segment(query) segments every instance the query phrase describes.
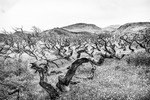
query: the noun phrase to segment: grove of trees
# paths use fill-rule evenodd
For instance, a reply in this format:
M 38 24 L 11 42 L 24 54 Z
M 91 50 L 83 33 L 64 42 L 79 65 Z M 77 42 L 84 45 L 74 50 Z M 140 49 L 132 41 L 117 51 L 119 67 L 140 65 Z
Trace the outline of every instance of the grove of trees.
M 76 74 L 77 69 L 83 64 L 88 63 L 91 68 L 89 72 L 89 76 L 85 78 L 88 80 L 93 80 L 96 71 L 98 67 L 101 67 L 107 59 L 112 59 L 118 61 L 120 61 L 128 56 L 129 54 L 138 52 L 138 50 L 142 50 L 144 52 L 150 53 L 150 36 L 149 31 L 144 32 L 140 30 L 138 33 L 130 34 L 125 34 L 121 36 L 115 36 L 110 33 L 106 34 L 96 34 L 90 35 L 80 34 L 60 35 L 49 32 L 42 32 L 38 27 L 33 27 L 32 32 L 27 32 L 22 28 L 18 28 L 14 29 L 14 32 L 10 32 L 4 31 L 0 34 L 1 39 L 0 44 L 0 100 L 9 100 L 9 99 L 13 100 L 17 99 L 18 100 L 33 100 L 37 98 L 36 93 L 33 93 L 35 86 L 33 82 L 34 76 L 37 73 L 39 77 L 39 84 L 44 90 L 47 94 L 47 98 L 53 100 L 60 99 L 63 95 L 71 90 L 71 85 L 82 83 L 79 81 L 73 81 L 72 79 Z M 54 84 L 52 84 L 46 79 L 55 74 L 57 82 Z

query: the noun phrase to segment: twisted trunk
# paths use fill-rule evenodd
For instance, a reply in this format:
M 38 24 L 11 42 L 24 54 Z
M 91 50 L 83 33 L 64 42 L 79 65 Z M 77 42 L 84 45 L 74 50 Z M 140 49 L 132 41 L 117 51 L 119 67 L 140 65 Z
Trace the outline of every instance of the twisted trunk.
M 51 100 L 55 100 L 59 97 L 59 93 L 57 91 L 52 85 L 47 83 L 47 82 L 44 81 L 44 73 L 39 73 L 40 76 L 40 80 L 39 85 L 46 90 L 49 95 L 51 99 Z
M 45 69 L 37 66 L 35 63 L 30 63 L 32 64 L 31 68 L 36 70 L 36 72 L 39 72 L 40 80 L 39 84 L 42 88 L 46 90 L 46 91 L 49 95 L 51 99 L 52 100 L 56 100 L 59 96 L 59 94 L 57 90 L 50 84 L 44 81 L 45 77 L 44 73 L 45 71 Z
M 92 64 L 97 65 L 101 65 L 104 61 L 104 59 L 100 59 L 98 62 L 94 61 L 90 60 L 92 59 L 86 58 L 80 58 L 82 59 L 77 59 L 77 60 L 73 62 L 69 68 L 69 69 L 64 77 L 59 76 L 58 79 L 58 83 L 56 85 L 59 90 L 63 92 L 64 91 L 68 91 L 64 89 L 66 89 L 66 87 L 68 87 L 72 79 L 75 74 L 76 71 L 78 67 L 84 63 L 86 63 L 90 62 Z
M 91 61 L 87 58 L 80 58 L 82 59 L 77 59 L 76 61 L 72 63 L 64 78 L 63 79 L 60 75 L 58 78 L 58 83 L 56 85 L 59 90 L 63 92 L 63 91 L 67 91 L 63 89 L 68 86 L 71 81 L 72 77 L 74 76 L 76 71 L 78 67 L 84 63 L 90 62 Z

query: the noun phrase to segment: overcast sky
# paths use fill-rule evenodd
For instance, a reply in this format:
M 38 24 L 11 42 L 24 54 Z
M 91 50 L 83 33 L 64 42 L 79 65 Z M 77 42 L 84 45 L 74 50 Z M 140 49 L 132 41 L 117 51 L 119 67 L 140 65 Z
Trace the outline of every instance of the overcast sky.
M 105 27 L 110 25 L 119 24 L 124 24 L 128 22 L 129 22 L 150 21 L 150 0 L 0 0 L 0 30 L 4 29 L 9 30 L 13 27 L 19 27 L 23 26 L 24 29 L 30 30 L 32 26 L 36 26 L 44 30 L 46 29 L 50 29 L 56 27 L 60 27 L 65 26 L 70 24 L 79 23 L 79 22 L 95 24 L 100 27 Z

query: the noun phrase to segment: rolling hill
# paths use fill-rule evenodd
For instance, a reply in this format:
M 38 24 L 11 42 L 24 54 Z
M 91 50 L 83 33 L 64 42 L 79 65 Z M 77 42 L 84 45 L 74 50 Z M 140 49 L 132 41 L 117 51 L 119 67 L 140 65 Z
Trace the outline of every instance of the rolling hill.
M 79 23 L 75 23 L 77 24 L 74 24 L 62 27 L 64 29 L 69 30 L 67 31 L 78 32 L 86 32 L 84 31 L 92 33 L 97 33 L 101 32 L 101 28 L 93 24 Z
M 135 22 L 133 23 L 128 23 L 121 25 L 111 25 L 107 27 L 103 28 L 101 28 L 93 24 L 79 23 L 74 24 L 66 26 L 59 28 L 55 28 L 43 31 L 38 35 L 41 37 L 45 37 L 53 35 L 58 36 L 77 37 L 75 36 L 89 36 L 87 37 L 95 35 L 97 35 L 93 33 L 101 34 L 105 34 L 106 33 L 114 35 L 132 34 L 134 34 L 138 32 L 143 32 L 143 33 L 147 32 L 150 33 L 150 22 Z M 33 33 L 31 32 L 24 31 L 26 34 L 19 32 L 13 32 L 14 36 L 16 36 L 16 35 L 20 37 L 26 37 L 26 35 L 29 35 Z M 5 36 L 6 36 L 6 34 L 0 33 L 0 41 L 3 41 Z
M 142 30 L 144 34 L 147 30 L 150 30 L 150 22 L 136 22 L 132 23 L 127 23 L 123 25 L 121 25 L 118 29 L 117 28 L 115 32 L 112 33 L 117 35 L 118 33 L 118 35 L 127 34 L 131 34 L 132 33 L 133 34 L 138 32 L 142 32 Z
M 111 32 L 115 31 L 121 26 L 119 25 L 112 25 L 102 28 L 102 31 Z
M 77 32 L 73 32 L 62 28 L 53 28 L 53 29 L 42 31 L 44 32 L 40 33 L 40 37 L 54 37 L 52 36 L 57 37 L 69 37 L 74 38 L 81 37 L 85 36 L 83 37 L 90 37 L 95 35 L 91 33 L 86 31 Z

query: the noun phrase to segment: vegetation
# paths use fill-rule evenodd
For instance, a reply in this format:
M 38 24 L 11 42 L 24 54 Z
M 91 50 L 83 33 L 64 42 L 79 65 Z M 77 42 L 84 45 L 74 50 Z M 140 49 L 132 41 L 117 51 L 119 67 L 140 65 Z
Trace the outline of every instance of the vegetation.
M 9 32 L 3 31 L 1 35 L 2 40 L 0 42 L 0 99 L 5 100 L 61 100 L 149 100 L 150 88 L 150 68 L 149 70 L 150 63 L 149 44 L 150 38 L 148 38 L 148 32 L 142 34 L 137 33 L 130 36 L 127 34 L 117 36 L 117 38 L 110 33 L 102 34 L 87 34 L 86 36 L 84 32 L 70 32 L 63 29 L 56 28 L 52 30 L 42 31 L 38 27 L 33 27 L 31 32 L 24 31 L 22 28 L 18 28 L 14 29 L 14 32 Z M 145 38 L 141 38 L 142 35 Z M 137 45 L 140 48 L 136 48 Z

